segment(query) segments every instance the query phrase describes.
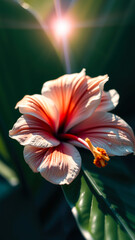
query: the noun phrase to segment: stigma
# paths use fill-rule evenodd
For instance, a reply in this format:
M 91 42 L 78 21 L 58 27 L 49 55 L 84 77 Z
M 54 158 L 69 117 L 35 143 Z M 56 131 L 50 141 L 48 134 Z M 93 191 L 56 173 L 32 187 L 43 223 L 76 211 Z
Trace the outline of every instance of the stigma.
M 93 164 L 95 164 L 97 167 L 102 168 L 100 167 L 105 167 L 108 163 L 108 162 L 110 159 L 107 153 L 103 148 L 95 147 L 93 146 L 89 138 L 86 138 L 85 140 L 89 147 L 89 148 L 92 153 L 94 157 Z

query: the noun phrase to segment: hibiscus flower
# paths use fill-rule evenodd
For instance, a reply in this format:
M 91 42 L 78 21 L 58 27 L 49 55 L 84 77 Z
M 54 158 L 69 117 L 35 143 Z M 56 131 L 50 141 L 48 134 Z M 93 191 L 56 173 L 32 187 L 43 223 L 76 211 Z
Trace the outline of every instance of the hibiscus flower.
M 135 140 L 133 132 L 129 125 L 119 117 L 107 111 L 114 109 L 118 103 L 119 95 L 114 89 L 107 92 L 104 91 L 104 85 L 108 80 L 108 75 L 100 76 L 93 78 L 85 75 L 85 68 L 80 73 L 64 75 L 57 79 L 49 81 L 44 83 L 41 94 L 36 94 L 31 96 L 27 95 L 20 101 L 16 105 L 22 115 L 17 121 L 9 132 L 10 137 L 17 140 L 20 144 L 24 146 L 24 158 L 26 162 L 34 172 L 40 172 L 43 177 L 50 182 L 56 184 L 70 184 L 77 176 L 81 168 L 81 157 L 77 147 L 83 147 L 91 151 L 94 157 L 93 163 L 98 167 L 104 167 L 108 163 L 110 155 L 126 155 L 135 151 Z

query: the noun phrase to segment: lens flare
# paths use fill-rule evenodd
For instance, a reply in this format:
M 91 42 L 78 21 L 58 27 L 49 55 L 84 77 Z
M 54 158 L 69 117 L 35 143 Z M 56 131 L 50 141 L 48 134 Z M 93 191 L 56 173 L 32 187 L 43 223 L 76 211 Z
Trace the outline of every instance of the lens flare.
M 55 20 L 53 23 L 53 30 L 56 37 L 57 38 L 61 38 L 65 36 L 69 35 L 69 34 L 71 30 L 71 23 L 68 19 L 60 18 L 62 19 Z

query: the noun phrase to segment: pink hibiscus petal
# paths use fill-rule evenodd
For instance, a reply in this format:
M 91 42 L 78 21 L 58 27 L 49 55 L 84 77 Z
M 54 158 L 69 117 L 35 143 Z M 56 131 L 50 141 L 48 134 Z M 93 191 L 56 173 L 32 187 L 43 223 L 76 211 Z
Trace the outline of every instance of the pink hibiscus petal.
M 101 100 L 102 93 L 104 86 L 104 85 L 108 80 L 108 75 L 104 75 L 106 76 L 99 76 L 95 78 L 91 78 L 87 76 L 86 75 L 87 83 L 86 81 L 81 85 L 83 86 L 79 86 L 76 92 L 76 93 L 73 94 L 73 98 L 72 100 L 74 103 L 74 107 L 69 113 L 67 120 L 67 126 L 65 129 L 65 131 L 67 131 L 74 126 L 80 122 L 84 120 L 93 114 L 95 110 L 99 104 Z M 86 83 L 87 84 L 87 88 L 84 92 L 84 86 L 86 87 Z
M 126 155 L 135 151 L 135 140 L 133 132 L 129 125 L 122 119 L 119 117 L 113 114 L 105 112 L 95 112 L 93 115 L 73 128 L 70 132 L 70 133 L 75 135 L 83 139 L 89 138 L 94 146 L 97 147 L 104 148 L 107 152 L 108 155 Z M 75 141 L 69 141 L 73 144 L 77 146 L 81 146 Z
M 50 99 L 54 102 L 59 113 L 59 126 L 66 122 L 66 119 L 69 113 L 69 109 L 74 107 L 74 103 L 72 100 L 72 98 L 76 88 L 79 83 L 85 79 L 85 71 L 84 69 L 78 74 L 67 74 L 57 79 L 45 82 L 44 84 L 41 93 L 42 91 L 43 96 L 45 96 L 49 99 Z
M 97 111 L 109 111 L 114 109 L 117 105 L 119 101 L 119 95 L 116 90 L 113 89 L 107 92 L 103 91 L 100 104 L 99 105 L 96 110 Z
M 27 114 L 35 117 L 47 123 L 54 129 L 58 126 L 57 125 L 58 113 L 54 103 L 49 99 L 44 96 L 37 94 L 30 96 L 28 95 L 24 96 L 24 98 L 18 102 L 15 108 L 19 108 L 20 113 L 25 114 Z
M 82 121 L 91 115 L 95 110 L 99 104 L 101 100 L 101 97 L 104 85 L 107 80 L 108 82 L 108 77 L 107 75 L 94 78 L 91 78 L 87 76 L 85 76 L 85 70 L 83 69 L 80 73 L 76 74 L 69 74 L 63 76 L 55 80 L 46 82 L 43 86 L 42 90 L 42 94 L 48 98 L 55 102 L 56 107 L 59 113 L 59 126 L 63 126 L 64 132 L 68 131 L 69 129 L 81 121 Z
M 54 137 L 52 133 L 52 129 L 49 126 L 49 125 L 39 119 L 29 115 L 24 115 L 20 117 L 14 125 L 12 130 L 9 131 L 9 134 L 11 138 L 15 139 L 22 145 L 29 145 L 44 148 L 46 148 L 59 145 L 60 142 Z
M 78 151 L 75 147 L 70 144 L 66 143 L 62 143 L 58 146 L 53 148 L 48 149 L 48 150 L 45 154 L 43 159 L 40 165 L 37 170 L 38 170 L 45 179 L 52 183 L 57 184 L 63 185 L 64 184 L 70 184 L 76 177 L 79 174 L 81 166 L 81 157 Z
M 41 163 L 47 150 L 48 149 L 35 147 L 33 146 L 28 145 L 24 147 L 24 153 L 23 151 L 24 157 L 24 158 L 26 162 L 32 170 L 34 172 L 38 172 L 37 169 Z

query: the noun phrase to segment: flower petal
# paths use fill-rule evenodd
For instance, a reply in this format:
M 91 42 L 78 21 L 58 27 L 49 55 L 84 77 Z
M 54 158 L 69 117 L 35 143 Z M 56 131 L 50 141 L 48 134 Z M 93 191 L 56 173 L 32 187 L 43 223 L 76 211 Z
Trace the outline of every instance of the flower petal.
M 48 149 L 35 147 L 33 146 L 28 145 L 24 147 L 24 153 L 23 151 L 24 157 L 24 158 L 26 162 L 32 170 L 34 172 L 38 172 L 37 169 L 41 163 L 47 150 Z
M 119 101 L 119 95 L 116 90 L 113 89 L 107 92 L 103 91 L 100 104 L 99 105 L 96 110 L 97 111 L 109 111 L 114 109 L 117 105 Z
M 85 78 L 85 71 L 84 69 L 78 74 L 67 74 L 62 76 L 57 79 L 45 82 L 41 91 L 43 95 L 50 99 L 54 102 L 59 113 L 59 126 L 62 126 L 64 122 L 66 125 L 66 121 L 68 114 L 69 116 L 69 110 L 74 107 L 74 103 L 72 98 L 75 91 L 77 85 L 79 85 L 79 82 L 83 81 Z
M 72 135 L 73 134 L 76 135 L 81 138 L 84 139 L 88 137 L 91 141 L 94 146 L 96 147 L 100 147 L 105 149 L 109 155 L 116 155 L 120 156 L 122 155 L 126 155 L 135 151 L 135 138 L 132 130 L 130 127 L 124 120 L 117 116 L 113 114 L 105 112 L 95 112 L 92 116 L 76 126 L 70 131 Z M 80 146 L 80 144 L 78 145 L 75 141 L 74 144 L 79 146 Z
M 69 184 L 76 178 L 79 173 L 81 166 L 81 157 L 78 151 L 75 147 L 70 144 L 66 143 L 62 143 L 58 146 L 53 148 L 49 148 L 47 152 L 46 152 L 42 161 L 40 165 L 37 170 L 38 170 L 45 179 L 52 183 L 57 184 L 63 185 L 64 184 Z
M 37 118 L 47 123 L 54 129 L 56 129 L 57 125 L 57 123 L 58 113 L 56 108 L 53 102 L 49 99 L 44 96 L 37 94 L 30 96 L 28 95 L 24 96 L 24 98 L 18 102 L 15 108 L 19 108 L 20 113 L 24 114 L 28 114 Z
M 11 138 L 15 139 L 22 145 L 29 145 L 44 148 L 46 148 L 59 145 L 60 142 L 54 137 L 52 133 L 52 129 L 49 126 L 49 125 L 39 119 L 29 115 L 24 115 L 20 117 L 14 125 L 12 130 L 9 131 L 9 134 Z
M 73 97 L 72 101 L 74 102 L 74 106 L 70 111 L 67 120 L 67 125 L 68 125 L 65 130 L 67 131 L 72 127 L 92 115 L 95 110 L 99 104 L 101 100 L 102 93 L 104 86 L 104 85 L 108 80 L 108 75 L 103 75 L 105 76 L 100 76 L 93 78 L 86 76 L 86 80 L 83 81 L 76 91 L 73 95 Z
M 72 74 L 68 74 L 61 77 L 55 80 L 46 82 L 43 86 L 42 90 L 42 94 L 53 101 L 54 102 L 59 113 L 59 126 L 62 126 L 65 132 L 69 130 L 72 127 L 81 121 L 82 121 L 91 115 L 95 110 L 99 104 L 101 100 L 101 98 L 103 87 L 105 83 L 108 79 L 107 75 L 94 78 L 91 78 L 87 76 L 85 76 L 85 70 L 83 69 L 80 73 Z

